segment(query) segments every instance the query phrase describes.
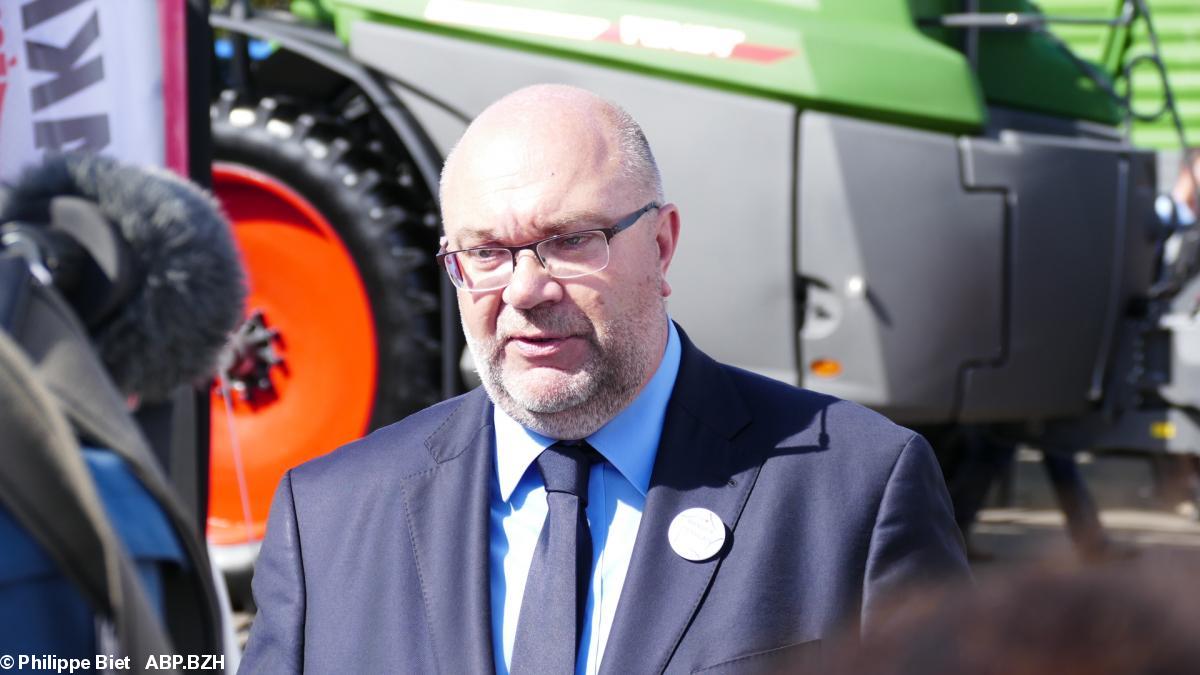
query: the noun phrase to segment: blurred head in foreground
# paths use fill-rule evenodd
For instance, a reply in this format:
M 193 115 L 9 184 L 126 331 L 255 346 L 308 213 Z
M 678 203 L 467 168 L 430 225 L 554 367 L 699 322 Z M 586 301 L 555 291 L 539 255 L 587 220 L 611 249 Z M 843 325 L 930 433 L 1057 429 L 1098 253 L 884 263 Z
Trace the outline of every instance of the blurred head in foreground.
M 1200 576 L 1200 563 L 1158 559 L 1087 569 L 1044 569 L 992 578 L 972 592 L 924 594 L 898 606 L 879 624 L 880 629 L 862 640 L 837 645 L 829 654 L 827 673 L 905 675 L 1182 675 L 1200 672 L 1200 606 L 1194 588 Z

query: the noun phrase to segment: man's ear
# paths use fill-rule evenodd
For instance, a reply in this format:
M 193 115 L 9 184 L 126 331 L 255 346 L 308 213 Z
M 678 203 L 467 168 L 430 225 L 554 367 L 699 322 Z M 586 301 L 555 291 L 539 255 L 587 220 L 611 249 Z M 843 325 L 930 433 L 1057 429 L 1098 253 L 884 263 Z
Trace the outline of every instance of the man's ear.
M 658 264 L 662 287 L 661 291 L 663 297 L 668 297 L 671 293 L 671 288 L 667 278 L 667 273 L 674 256 L 678 242 L 680 230 L 680 217 L 678 207 L 672 203 L 667 203 L 657 209 L 656 230 L 655 238 L 658 252 Z

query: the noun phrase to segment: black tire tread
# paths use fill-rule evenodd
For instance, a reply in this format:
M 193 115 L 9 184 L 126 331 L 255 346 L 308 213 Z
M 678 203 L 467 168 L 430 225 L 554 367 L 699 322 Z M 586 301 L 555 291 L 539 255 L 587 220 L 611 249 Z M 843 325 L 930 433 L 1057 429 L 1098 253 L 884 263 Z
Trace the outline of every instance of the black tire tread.
M 309 200 L 335 228 L 352 257 L 366 289 L 375 325 L 378 360 L 378 385 L 371 417 L 371 428 L 389 423 L 438 400 L 439 351 L 437 279 L 431 252 L 436 245 L 438 220 L 429 189 L 412 180 L 413 173 L 402 148 L 392 147 L 380 140 L 369 116 L 351 120 L 331 108 L 266 98 L 242 102 L 234 91 L 221 91 L 212 106 L 214 159 L 243 165 L 275 177 Z M 235 111 L 243 117 L 253 110 L 253 124 L 234 124 Z M 291 127 L 290 136 L 271 131 L 273 122 Z

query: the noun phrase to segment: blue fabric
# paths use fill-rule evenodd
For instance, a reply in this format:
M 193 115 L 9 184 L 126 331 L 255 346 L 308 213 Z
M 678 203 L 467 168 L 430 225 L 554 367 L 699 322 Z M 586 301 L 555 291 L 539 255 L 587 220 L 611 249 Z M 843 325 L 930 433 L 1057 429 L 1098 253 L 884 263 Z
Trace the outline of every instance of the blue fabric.
M 148 491 L 132 474 L 123 459 L 109 451 L 84 447 L 83 454 L 98 490 L 105 509 L 120 537 L 131 555 L 138 559 L 169 560 L 182 563 L 183 553 L 165 513 Z
M 5 552 L 0 557 L 0 627 L 0 653 L 52 654 L 65 658 L 91 658 L 95 653 L 93 612 L 72 582 L 61 575 L 56 564 L 34 539 L 16 522 L 6 509 L 0 506 L 0 547 Z M 184 561 L 182 550 L 161 507 L 134 476 L 121 458 L 107 450 L 84 448 L 83 455 L 113 527 L 134 561 L 152 606 L 162 612 L 162 589 L 161 566 L 165 564 L 183 565 Z
M 586 440 L 607 460 L 607 464 L 593 465 L 589 481 L 587 514 L 592 540 L 592 577 L 585 607 L 576 672 L 596 673 L 602 657 L 630 560 L 660 440 L 666 408 L 674 387 L 681 358 L 681 344 L 675 325 L 669 321 L 667 343 L 660 366 L 637 398 L 622 412 Z M 554 441 L 523 427 L 495 407 L 496 477 L 492 490 L 490 563 L 493 651 L 498 675 L 509 673 L 519 615 L 531 562 L 548 509 L 545 490 L 540 474 L 529 466 Z

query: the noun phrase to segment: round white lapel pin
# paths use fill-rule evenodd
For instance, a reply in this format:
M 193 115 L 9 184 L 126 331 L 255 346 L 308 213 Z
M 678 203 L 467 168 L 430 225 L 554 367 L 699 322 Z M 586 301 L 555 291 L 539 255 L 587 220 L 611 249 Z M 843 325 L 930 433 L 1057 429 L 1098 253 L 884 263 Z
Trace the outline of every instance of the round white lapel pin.
M 717 514 L 705 508 L 690 508 L 679 513 L 673 520 L 668 530 L 668 539 L 674 551 L 683 558 L 695 562 L 701 562 L 714 557 L 721 551 L 726 539 L 726 527 Z

